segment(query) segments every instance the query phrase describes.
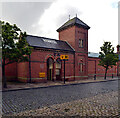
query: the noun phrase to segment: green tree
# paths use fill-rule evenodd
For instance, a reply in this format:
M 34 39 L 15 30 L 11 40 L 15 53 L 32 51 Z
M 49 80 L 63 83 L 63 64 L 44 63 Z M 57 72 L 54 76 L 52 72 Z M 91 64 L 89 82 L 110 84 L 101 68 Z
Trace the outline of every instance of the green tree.
M 103 66 L 105 69 L 105 74 L 104 79 L 106 79 L 106 75 L 109 68 L 109 67 L 113 68 L 111 67 L 115 66 L 118 61 L 118 55 L 114 53 L 114 46 L 113 48 L 111 42 L 104 42 L 103 46 L 101 48 L 100 46 L 101 52 L 99 52 L 100 56 L 99 54 L 100 62 L 99 60 L 99 65 Z
M 7 22 L 5 23 L 4 21 L 0 21 L 1 26 L 2 30 L 1 32 L 2 46 L 2 71 L 3 83 L 3 87 L 6 88 L 7 86 L 5 72 L 5 65 L 15 62 L 19 62 L 28 61 L 28 55 L 32 54 L 31 53 L 31 49 L 32 49 L 28 44 L 25 38 L 26 38 L 26 32 L 22 32 L 15 24 L 13 25 L 12 25 Z

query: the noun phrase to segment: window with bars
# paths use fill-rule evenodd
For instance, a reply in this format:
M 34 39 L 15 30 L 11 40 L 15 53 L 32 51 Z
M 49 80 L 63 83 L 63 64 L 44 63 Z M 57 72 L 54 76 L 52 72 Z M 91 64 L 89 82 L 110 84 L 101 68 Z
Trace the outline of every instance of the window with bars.
M 79 48 L 83 48 L 83 39 L 79 39 Z

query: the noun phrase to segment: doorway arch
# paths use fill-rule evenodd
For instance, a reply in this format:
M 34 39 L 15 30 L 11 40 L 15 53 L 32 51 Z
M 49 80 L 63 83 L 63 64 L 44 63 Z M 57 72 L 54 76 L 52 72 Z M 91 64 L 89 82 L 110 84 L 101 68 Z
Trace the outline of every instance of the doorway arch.
M 53 80 L 53 76 L 54 70 L 53 71 L 54 62 L 53 58 L 49 57 L 47 60 L 47 80 Z

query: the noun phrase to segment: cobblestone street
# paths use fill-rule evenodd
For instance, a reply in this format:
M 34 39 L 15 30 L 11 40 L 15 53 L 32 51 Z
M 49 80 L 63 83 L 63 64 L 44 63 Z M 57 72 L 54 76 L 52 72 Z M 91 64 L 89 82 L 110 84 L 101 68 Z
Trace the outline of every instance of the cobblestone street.
M 14 91 L 3 92 L 3 101 L 2 105 L 3 107 L 3 114 L 4 116 L 9 115 L 9 116 L 18 115 L 23 115 L 28 116 L 26 115 L 49 116 L 47 115 L 54 116 L 64 116 L 68 115 L 71 116 L 75 115 L 86 116 L 111 116 L 118 115 L 118 82 L 116 79 L 115 81 L 111 81 L 94 83 L 85 83 L 73 85 L 59 86 L 43 88 L 33 89 L 24 90 Z
M 53 105 L 49 107 L 45 107 L 41 109 L 34 110 L 23 112 L 15 115 L 18 116 L 32 116 L 30 115 L 35 116 L 112 116 L 110 117 L 117 116 L 118 114 L 118 92 L 112 92 L 105 94 L 101 94 L 93 97 L 77 100 L 74 101 L 61 104 Z

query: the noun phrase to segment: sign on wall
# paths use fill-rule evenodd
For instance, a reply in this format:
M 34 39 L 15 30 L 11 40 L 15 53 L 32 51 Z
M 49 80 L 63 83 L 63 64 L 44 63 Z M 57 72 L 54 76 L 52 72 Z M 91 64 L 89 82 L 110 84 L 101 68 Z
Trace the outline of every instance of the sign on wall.
M 40 64 L 40 68 L 43 69 L 44 69 L 44 64 Z
M 120 59 L 120 53 L 119 55 L 119 61 Z
M 44 78 L 45 76 L 45 72 L 40 72 L 39 75 L 39 77 Z

